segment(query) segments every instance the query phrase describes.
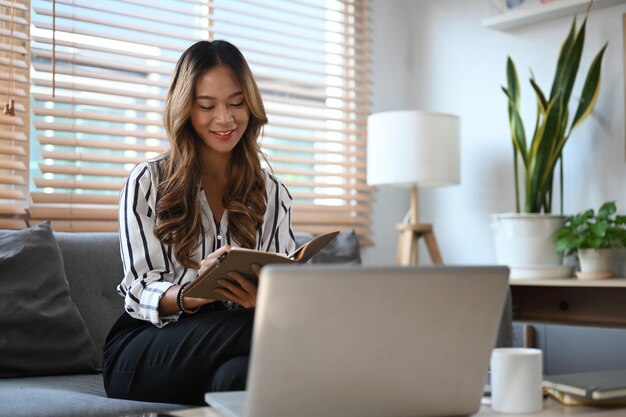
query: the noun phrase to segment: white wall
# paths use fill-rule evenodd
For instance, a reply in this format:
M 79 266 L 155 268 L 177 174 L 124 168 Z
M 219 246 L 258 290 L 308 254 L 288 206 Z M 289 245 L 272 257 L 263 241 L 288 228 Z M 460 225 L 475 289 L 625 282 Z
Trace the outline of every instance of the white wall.
M 373 69 L 372 83 L 373 87 L 373 112 L 411 108 L 413 99 L 412 75 L 414 66 L 412 62 L 413 55 L 411 35 L 410 37 L 412 16 L 407 11 L 410 6 L 410 1 L 397 1 L 373 0 L 372 5 L 373 27 L 372 47 L 373 55 L 372 61 Z M 409 193 L 407 189 L 381 188 L 374 193 L 376 200 L 373 206 L 374 211 L 372 225 L 374 246 L 362 249 L 363 264 L 392 264 L 395 260 L 397 237 L 395 226 L 404 216 L 409 206 Z
M 533 70 L 540 86 L 549 92 L 560 46 L 572 24 L 569 16 L 502 32 L 482 27 L 481 20 L 495 12 L 487 0 L 442 0 L 392 1 L 374 0 L 374 60 L 374 111 L 387 110 L 405 105 L 418 109 L 453 113 L 461 116 L 461 185 L 443 189 L 426 189 L 421 191 L 420 214 L 422 222 L 433 223 L 445 263 L 494 263 L 495 257 L 490 226 L 490 214 L 514 210 L 512 154 L 507 118 L 505 97 L 500 88 L 505 81 L 505 63 L 508 54 L 515 60 L 522 89 L 522 115 L 528 133 L 533 131 L 535 119 L 535 98 L 528 81 L 529 69 Z M 626 11 L 626 4 L 592 11 L 588 23 L 585 47 L 573 98 L 578 96 L 590 62 L 605 42 L 610 41 L 603 61 L 601 93 L 593 113 L 570 138 L 565 148 L 565 215 L 596 206 L 608 200 L 616 200 L 621 213 L 626 212 L 626 149 L 624 129 L 624 96 L 622 16 Z M 374 215 L 375 233 L 385 245 L 395 246 L 397 238 L 388 214 L 379 209 L 382 203 L 378 201 Z M 377 246 L 363 253 L 365 263 L 392 263 L 394 258 Z M 387 200 L 386 205 L 408 205 L 405 195 L 396 202 Z M 408 71 L 398 72 L 398 59 L 409 63 Z M 405 58 L 403 52 L 407 41 L 411 46 L 410 58 Z M 403 88 L 412 88 L 408 103 Z M 559 207 L 557 197 L 552 205 L 558 213 Z M 398 97 L 390 98 L 400 88 Z M 622 253 L 621 269 L 625 271 Z M 398 19 L 390 24 L 392 15 Z M 385 233 L 380 227 L 392 229 Z

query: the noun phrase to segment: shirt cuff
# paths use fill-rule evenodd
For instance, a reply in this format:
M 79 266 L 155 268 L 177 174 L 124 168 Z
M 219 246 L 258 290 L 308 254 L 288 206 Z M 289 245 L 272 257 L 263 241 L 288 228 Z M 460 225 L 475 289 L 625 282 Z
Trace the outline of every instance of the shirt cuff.
M 162 327 L 169 322 L 176 321 L 179 317 L 181 313 L 172 314 L 165 316 L 161 316 L 159 312 L 159 303 L 161 298 L 170 287 L 174 285 L 172 282 L 162 281 L 152 282 L 143 290 L 140 301 L 140 311 L 143 318 L 149 321 L 158 327 Z

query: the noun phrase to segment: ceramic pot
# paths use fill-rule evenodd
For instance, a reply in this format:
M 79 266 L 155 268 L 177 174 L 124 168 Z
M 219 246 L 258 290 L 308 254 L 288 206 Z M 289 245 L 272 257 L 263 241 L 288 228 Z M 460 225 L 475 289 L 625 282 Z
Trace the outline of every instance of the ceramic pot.
M 613 250 L 612 248 L 605 248 L 601 249 L 578 249 L 578 255 L 580 266 L 580 271 L 577 271 L 577 277 L 581 279 L 603 279 L 612 277 L 614 275 L 611 269 Z
M 527 278 L 533 279 L 562 277 L 571 275 L 571 267 L 562 265 L 563 257 L 555 250 L 555 241 L 553 237 L 554 232 L 564 224 L 565 216 L 549 214 L 507 213 L 493 215 L 492 226 L 494 237 L 497 264 L 510 266 L 510 279 Z

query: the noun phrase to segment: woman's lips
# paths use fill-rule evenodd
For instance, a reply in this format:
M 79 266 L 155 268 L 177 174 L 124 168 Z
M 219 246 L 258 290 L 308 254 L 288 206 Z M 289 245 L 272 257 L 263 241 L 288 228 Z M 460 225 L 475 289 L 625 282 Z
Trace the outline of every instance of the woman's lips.
M 231 138 L 235 132 L 236 129 L 230 129 L 232 130 L 222 131 L 211 131 L 212 134 L 217 138 L 221 140 L 227 140 Z

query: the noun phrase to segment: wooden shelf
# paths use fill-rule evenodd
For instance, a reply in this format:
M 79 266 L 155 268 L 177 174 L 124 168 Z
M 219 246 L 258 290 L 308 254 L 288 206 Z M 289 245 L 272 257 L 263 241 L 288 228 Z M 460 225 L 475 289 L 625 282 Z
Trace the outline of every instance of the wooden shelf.
M 626 328 L 626 309 L 624 309 L 624 300 L 626 300 L 626 278 L 612 279 L 593 281 L 575 279 L 547 279 L 511 280 L 510 284 L 513 306 L 513 319 L 516 321 L 576 325 Z
M 575 14 L 585 12 L 590 0 L 556 0 L 552 2 L 544 4 L 535 4 L 528 6 L 519 6 L 519 8 L 486 18 L 482 22 L 483 26 L 493 29 L 504 31 L 515 28 L 565 16 L 572 16 Z M 621 4 L 626 4 L 626 0 L 594 0 L 592 10 L 613 6 Z

